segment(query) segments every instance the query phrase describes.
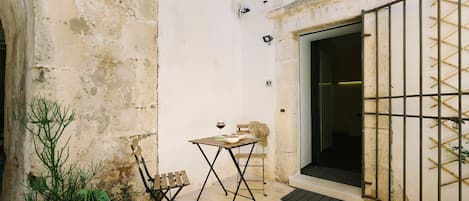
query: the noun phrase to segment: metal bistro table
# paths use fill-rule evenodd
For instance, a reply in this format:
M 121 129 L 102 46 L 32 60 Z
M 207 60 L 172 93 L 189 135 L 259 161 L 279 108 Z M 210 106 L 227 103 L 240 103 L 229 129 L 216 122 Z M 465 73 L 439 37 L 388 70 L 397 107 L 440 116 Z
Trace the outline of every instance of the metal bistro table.
M 243 139 L 236 143 L 230 144 L 223 141 L 216 140 L 215 136 L 206 138 L 199 139 L 193 140 L 189 140 L 194 144 L 196 144 L 199 149 L 207 162 L 209 164 L 210 168 L 209 172 L 204 182 L 201 190 L 197 198 L 198 201 L 203 191 L 207 181 L 212 171 L 225 193 L 225 195 L 228 195 L 228 192 L 233 193 L 234 195 L 233 201 L 237 198 L 238 192 L 240 188 L 241 182 L 244 182 L 249 193 L 251 198 L 241 195 L 239 196 L 245 197 L 252 200 L 256 200 L 255 199 L 244 177 L 245 172 L 253 151 L 255 145 L 258 141 L 257 139 L 247 138 Z M 222 149 L 226 149 L 229 153 L 232 159 L 240 177 L 237 187 L 235 192 L 227 191 L 214 169 L 214 165 L 218 157 L 220 152 Z M 252 145 L 246 163 L 243 170 L 241 170 L 239 165 L 232 151 L 233 148 L 237 148 L 239 147 L 246 146 L 248 145 Z M 210 162 L 200 145 L 204 145 L 218 147 L 218 150 L 212 163 Z

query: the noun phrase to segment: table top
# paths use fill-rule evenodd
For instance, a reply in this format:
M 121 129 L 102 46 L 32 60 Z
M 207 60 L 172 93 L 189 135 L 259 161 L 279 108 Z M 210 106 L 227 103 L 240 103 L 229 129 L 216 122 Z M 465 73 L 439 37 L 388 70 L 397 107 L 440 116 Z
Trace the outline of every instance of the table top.
M 258 140 L 253 138 L 246 138 L 242 139 L 235 143 L 227 143 L 223 141 L 219 140 L 218 141 L 216 137 L 209 137 L 205 138 L 192 140 L 188 141 L 191 142 L 194 144 L 202 144 L 212 146 L 221 147 L 227 149 L 237 148 L 238 147 L 256 143 L 258 142 Z

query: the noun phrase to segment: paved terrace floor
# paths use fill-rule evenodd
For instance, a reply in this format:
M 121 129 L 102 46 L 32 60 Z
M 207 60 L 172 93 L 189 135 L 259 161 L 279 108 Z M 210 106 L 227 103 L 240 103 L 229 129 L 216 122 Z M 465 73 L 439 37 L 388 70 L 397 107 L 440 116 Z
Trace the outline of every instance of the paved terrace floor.
M 253 191 L 255 198 L 259 201 L 280 201 L 282 197 L 283 197 L 295 189 L 285 184 L 277 183 L 278 182 L 267 181 L 266 192 L 267 196 L 263 196 L 262 191 Z M 229 193 L 226 197 L 220 186 L 215 182 L 213 185 L 206 187 L 201 196 L 200 201 L 233 201 L 233 194 Z M 193 201 L 197 198 L 199 191 L 195 192 L 186 192 L 180 195 L 175 199 L 178 201 Z M 226 185 L 228 189 L 233 189 L 234 191 L 236 177 L 229 180 L 228 179 L 223 181 L 224 185 Z M 238 201 L 248 201 L 250 200 L 239 196 L 235 199 Z M 250 195 L 245 189 L 241 193 L 244 195 Z M 254 183 L 252 186 L 255 187 Z

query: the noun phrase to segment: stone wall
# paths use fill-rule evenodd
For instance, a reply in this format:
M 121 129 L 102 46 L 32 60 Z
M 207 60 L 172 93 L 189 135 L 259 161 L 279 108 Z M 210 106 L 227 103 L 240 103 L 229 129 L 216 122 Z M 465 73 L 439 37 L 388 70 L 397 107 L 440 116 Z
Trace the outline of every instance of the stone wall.
M 5 33 L 5 40 L 7 45 L 6 68 L 5 91 L 6 95 L 5 100 L 5 120 L 4 137 L 6 160 L 4 175 L 2 200 L 23 200 L 22 195 L 26 172 L 30 170 L 30 163 L 26 156 L 30 154 L 30 140 L 25 133 L 24 129 L 15 124 L 12 117 L 13 111 L 22 114 L 25 110 L 24 104 L 31 91 L 27 87 L 29 76 L 30 78 L 29 68 L 32 64 L 32 6 L 30 1 L 16 0 L 6 0 L 0 2 L 0 20 Z
M 273 10 L 269 15 L 275 22 L 274 30 L 276 37 L 276 65 L 277 95 L 276 128 L 277 132 L 276 141 L 277 145 L 276 158 L 285 158 L 286 160 L 278 161 L 276 165 L 276 176 L 279 181 L 288 181 L 288 177 L 299 173 L 300 169 L 299 130 L 299 92 L 298 88 L 299 84 L 299 47 L 298 34 L 320 30 L 326 28 L 358 21 L 360 20 L 361 10 L 385 3 L 387 1 L 366 1 L 338 0 L 334 1 L 326 0 L 306 0 L 302 1 L 296 1 Z M 285 112 L 280 112 L 280 109 L 285 109 Z M 283 2 L 278 1 L 279 4 Z
M 70 161 L 76 161 L 85 166 L 93 162 L 101 162 L 104 167 L 95 184 L 111 193 L 113 200 L 143 200 L 144 190 L 130 154 L 130 142 L 134 137 L 139 139 L 151 170 L 156 172 L 157 158 L 157 93 L 157 0 L 120 1 L 110 0 L 89 1 L 85 0 L 37 0 L 32 7 L 25 6 L 21 1 L 3 1 L 6 5 L 1 5 L 0 15 L 6 31 L 8 51 L 7 66 L 7 116 L 13 111 L 22 111 L 21 106 L 12 107 L 13 103 L 23 103 L 36 96 L 42 96 L 64 103 L 76 111 L 76 119 L 67 129 L 65 135 L 71 135 L 70 150 L 71 156 Z M 24 140 L 25 136 L 21 129 L 13 127 L 12 118 L 7 118 L 7 145 L 16 145 L 7 147 L 8 158 L 5 183 L 11 189 L 4 189 L 3 199 L 8 200 L 21 200 L 21 192 L 25 181 L 23 176 L 30 171 L 34 174 L 38 174 L 40 168 L 36 160 L 28 155 L 32 149 L 30 141 Z M 34 22 L 34 38 L 27 38 L 25 31 L 30 31 Z M 32 63 L 27 63 L 29 56 L 33 56 Z M 33 46 L 26 46 L 34 41 Z M 27 18 L 25 13 L 32 15 Z M 16 17 L 20 19 L 9 19 Z
M 73 136 L 71 144 L 71 152 L 77 154 L 70 158 L 84 164 L 93 161 L 102 161 L 105 168 L 99 178 L 98 187 L 104 188 L 112 194 L 113 200 L 126 200 L 136 192 L 142 193 L 143 189 L 129 151 L 130 138 L 139 138 L 142 142 L 144 153 L 151 169 L 155 170 L 157 157 L 156 148 L 157 99 L 156 95 L 157 81 L 157 0 L 123 1 L 103 0 L 95 1 L 77 0 L 57 1 L 42 0 L 35 3 L 35 33 L 34 64 L 32 68 L 32 88 L 35 95 L 41 95 L 56 99 L 70 105 L 77 113 L 77 119 L 66 132 Z
M 442 197 L 446 200 L 457 200 L 457 163 L 445 164 L 441 167 L 442 183 L 438 184 L 436 163 L 437 153 L 437 121 L 425 119 L 423 125 L 423 137 L 419 138 L 419 125 L 418 118 L 409 118 L 393 117 L 391 129 L 387 116 L 365 115 L 363 132 L 364 138 L 364 185 L 362 189 L 364 195 L 387 201 L 390 195 L 392 200 L 419 200 L 419 156 L 422 152 L 423 200 L 437 200 L 437 191 L 438 185 L 442 186 Z M 391 85 L 391 95 L 396 96 L 403 95 L 404 87 L 403 82 L 404 78 L 403 67 L 406 62 L 406 94 L 419 94 L 419 76 L 423 77 L 423 93 L 436 93 L 437 77 L 437 48 L 435 40 L 437 34 L 436 23 L 436 4 L 429 1 L 423 1 L 423 35 L 422 39 L 423 49 L 422 57 L 423 73 L 419 75 L 419 8 L 418 1 L 406 1 L 406 53 L 403 49 L 403 3 L 393 5 L 390 35 L 388 28 L 389 17 L 387 8 L 364 15 L 364 32 L 370 36 L 364 38 L 363 56 L 364 70 L 364 97 L 375 97 L 377 87 L 379 96 L 387 96 Z M 301 0 L 281 7 L 271 12 L 270 17 L 276 21 L 275 31 L 277 47 L 276 51 L 277 95 L 277 109 L 284 108 L 285 112 L 277 112 L 276 117 L 277 140 L 277 157 L 287 159 L 277 163 L 277 175 L 280 180 L 287 181 L 288 177 L 299 173 L 299 119 L 298 68 L 299 64 L 298 41 L 299 34 L 317 31 L 361 20 L 361 10 L 371 9 L 389 2 L 385 0 L 363 1 L 345 0 Z M 457 11 L 457 4 L 444 3 L 442 7 L 442 36 L 442 92 L 455 93 L 457 89 L 457 46 L 451 44 L 457 44 Z M 442 139 L 452 143 L 442 145 L 442 161 L 457 161 L 456 152 L 450 148 L 458 142 L 450 139 L 457 137 L 457 129 L 452 128 L 448 122 L 443 121 Z M 443 97 L 442 116 L 458 116 L 457 102 L 455 96 L 450 98 Z M 380 101 L 368 100 L 364 102 L 366 112 L 375 113 L 377 108 L 380 113 L 388 113 L 390 109 L 387 101 Z M 437 115 L 437 97 L 423 99 L 422 105 L 424 114 Z M 417 98 L 407 99 L 407 115 L 419 115 Z M 394 99 L 392 105 L 392 113 L 403 114 L 403 100 Z M 466 28 L 462 27 L 462 48 L 468 43 Z M 463 5 L 462 25 L 466 24 L 468 6 Z M 469 62 L 466 51 L 462 51 L 462 68 Z M 466 89 L 469 84 L 466 78 L 467 74 L 462 73 L 462 89 Z M 462 167 L 462 178 L 469 173 L 466 165 Z M 463 184 L 461 192 L 466 192 L 469 185 Z M 422 138 L 423 147 L 421 152 L 418 145 Z M 462 102 L 462 110 L 463 116 L 467 109 Z M 464 134 L 468 129 L 467 125 L 461 127 Z M 377 68 L 380 76 L 375 78 Z M 391 45 L 391 56 L 387 51 Z M 391 71 L 392 80 L 387 79 Z M 403 51 L 407 55 L 404 62 Z M 392 58 L 390 67 L 388 58 Z M 391 35 L 392 42 L 388 43 Z M 404 133 L 404 120 L 406 125 Z
M 275 31 L 277 47 L 276 51 L 277 99 L 276 128 L 277 132 L 277 144 L 276 157 L 285 159 L 276 163 L 276 175 L 279 181 L 288 181 L 289 176 L 299 174 L 300 170 L 299 127 L 300 123 L 299 114 L 299 66 L 299 35 L 303 33 L 313 32 L 327 28 L 359 21 L 362 9 L 367 9 L 384 4 L 390 1 L 366 1 L 338 0 L 334 1 L 326 0 L 306 0 L 302 1 L 295 1 L 272 11 L 269 16 L 275 21 Z M 374 181 L 374 166 L 371 166 L 375 160 L 373 147 L 374 143 L 373 139 L 367 139 L 365 142 L 366 149 L 365 150 L 365 178 Z M 365 192 L 373 194 L 373 188 Z M 379 174 L 386 175 L 385 170 Z M 279 109 L 285 109 L 285 112 L 280 112 Z M 372 50 L 372 46 L 367 46 L 368 49 Z

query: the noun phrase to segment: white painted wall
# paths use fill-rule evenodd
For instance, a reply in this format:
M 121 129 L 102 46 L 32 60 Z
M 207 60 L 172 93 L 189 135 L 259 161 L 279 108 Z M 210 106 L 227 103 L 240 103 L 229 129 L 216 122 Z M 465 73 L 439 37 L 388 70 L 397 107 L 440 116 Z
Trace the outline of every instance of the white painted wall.
M 260 2 L 245 1 L 249 4 L 234 0 L 230 1 L 208 0 L 194 1 L 172 0 L 159 0 L 159 83 L 158 87 L 159 97 L 159 133 L 158 137 L 159 153 L 159 172 L 165 172 L 186 169 L 192 185 L 181 193 L 199 190 L 208 172 L 209 167 L 196 146 L 187 141 L 219 134 L 215 124 L 217 120 L 225 120 L 227 126 L 223 129 L 225 133 L 235 132 L 236 124 L 255 120 L 267 123 L 271 129 L 271 139 L 274 135 L 274 88 L 265 88 L 265 80 L 274 80 L 274 44 L 268 46 L 262 42 L 262 35 L 271 33 L 272 26 L 265 16 L 271 5 Z M 221 177 L 234 176 L 236 172 L 227 152 L 223 151 L 216 163 L 215 168 Z M 252 11 L 238 18 L 237 11 L 241 4 L 248 6 Z M 211 161 L 217 148 L 202 147 L 209 150 L 208 156 Z M 214 176 L 209 182 L 215 182 Z M 273 172 L 272 168 L 267 170 Z
M 200 1 L 170 0 L 161 0 L 159 4 L 159 111 L 159 141 L 159 171 L 164 172 L 185 169 L 192 183 L 190 188 L 199 189 L 209 169 L 207 164 L 196 146 L 187 141 L 219 134 L 215 125 L 217 120 L 225 120 L 227 125 L 224 129 L 225 132 L 234 131 L 236 122 L 241 118 L 242 106 L 242 68 L 240 27 L 237 15 L 237 8 L 232 5 L 230 1 L 206 0 Z M 233 167 L 226 153 L 222 153 L 216 165 L 216 169 L 223 175 L 234 175 L 235 171 L 220 171 L 224 168 Z M 214 148 L 209 148 L 208 157 L 212 160 Z
M 402 196 L 404 183 L 404 146 L 405 146 L 406 195 L 408 200 L 419 200 L 419 118 L 406 118 L 406 142 L 404 143 L 403 117 L 392 117 L 392 158 L 391 162 L 393 182 L 393 198 L 397 200 Z M 419 42 L 418 1 L 407 1 L 406 28 L 406 91 L 407 95 L 419 94 Z M 430 169 L 434 166 L 430 159 L 437 162 L 438 154 L 437 149 L 430 148 L 436 144 L 429 138 L 438 139 L 438 130 L 436 124 L 437 120 L 423 119 L 422 148 L 423 200 L 430 201 L 437 201 L 437 169 Z M 423 82 L 423 94 L 437 93 L 436 81 L 432 80 L 431 76 L 437 77 L 437 66 L 431 67 L 435 63 L 430 57 L 437 58 L 437 46 L 432 46 L 433 42 L 429 37 L 437 37 L 437 27 L 431 25 L 435 23 L 429 16 L 436 16 L 436 5 L 426 1 L 423 5 Z M 398 4 L 392 8 L 393 16 L 391 26 L 391 58 L 392 62 L 391 71 L 392 78 L 391 89 L 392 96 L 398 96 L 404 94 L 403 53 L 403 23 L 402 4 Z M 387 25 L 388 21 L 387 10 L 379 13 L 379 36 L 382 40 L 380 46 L 380 66 L 386 66 L 387 58 Z M 364 58 L 370 58 L 374 53 L 376 16 L 372 13 L 365 16 L 365 33 L 372 33 L 371 37 L 365 39 L 365 47 L 369 43 L 368 49 L 373 51 L 365 51 Z M 367 97 L 375 95 L 375 77 L 366 75 L 374 74 L 375 60 L 368 60 L 369 64 L 365 69 L 365 93 Z M 442 198 L 449 201 L 458 200 L 458 183 L 442 186 L 441 191 Z M 422 103 L 424 115 L 437 116 L 437 107 L 431 107 L 438 102 L 429 98 L 424 98 Z M 418 98 L 407 98 L 406 115 L 419 115 L 419 105 Z M 445 171 L 447 170 L 458 173 L 457 163 L 451 163 L 442 170 L 442 183 L 457 180 Z M 448 85 L 457 86 L 457 75 L 443 82 L 441 89 L 441 93 L 452 93 L 457 91 Z M 442 44 L 442 58 L 448 57 L 448 61 L 457 63 L 457 56 L 447 57 L 456 49 Z M 403 114 L 403 99 L 394 99 L 392 103 L 392 110 L 394 114 Z M 442 142 L 458 136 L 451 129 L 442 126 Z M 441 67 L 441 73 L 442 79 L 458 71 L 443 63 Z M 457 160 L 455 156 L 442 148 L 441 156 L 443 162 Z M 447 117 L 457 116 L 457 112 L 442 104 L 442 116 Z M 379 95 L 387 94 L 388 80 L 380 78 Z M 442 32 L 443 38 L 456 28 L 442 22 Z M 462 72 L 462 89 L 469 89 L 469 74 Z M 385 181 L 387 165 L 380 166 L 380 180 Z M 443 5 L 442 10 L 442 17 L 455 8 L 450 5 Z M 375 117 L 368 117 L 371 121 L 365 121 L 365 127 L 372 128 L 371 132 L 376 132 L 370 125 L 374 125 Z M 365 103 L 366 112 L 374 112 L 374 104 L 369 101 Z M 387 144 L 386 137 L 389 133 L 383 132 L 380 136 L 380 146 Z M 468 31 L 463 29 L 463 44 L 469 44 Z M 469 174 L 468 164 L 462 164 L 462 173 L 463 177 Z M 468 54 L 463 52 L 462 66 L 469 64 Z M 380 196 L 382 200 L 386 195 L 387 186 L 382 186 Z M 467 99 L 463 97 L 462 106 L 462 112 L 467 110 Z M 457 97 L 447 103 L 457 109 Z M 469 129 L 468 124 L 463 124 L 461 133 L 467 133 Z M 387 161 L 383 159 L 383 153 L 380 148 L 378 160 L 382 163 Z M 379 127 L 387 129 L 387 123 L 381 119 Z M 380 112 L 388 112 L 387 106 L 381 104 Z M 457 45 L 457 37 L 450 37 L 448 40 Z M 468 192 L 469 187 L 462 183 L 462 192 Z M 458 143 L 454 141 L 446 145 L 450 149 Z M 463 13 L 463 19 L 467 19 L 468 8 Z M 365 160 L 367 165 L 374 164 L 374 160 Z M 468 200 L 467 193 L 463 193 L 463 200 Z M 380 73 L 387 73 L 387 68 L 383 69 Z M 374 140 L 369 144 L 374 146 Z M 374 174 L 374 170 L 367 172 Z M 368 189 L 367 194 L 373 191 Z M 448 97 L 442 97 L 443 101 Z
M 287 5 L 296 1 L 298 0 L 270 0 L 268 1 L 273 1 L 274 3 L 274 5 L 275 7 L 279 7 Z
M 272 34 L 273 26 L 272 22 L 266 17 L 267 13 L 272 9 L 272 2 L 263 3 L 263 1 L 244 0 L 240 2 L 242 6 L 250 8 L 250 12 L 243 15 L 240 19 L 242 41 L 241 39 L 243 66 L 243 106 L 242 119 L 245 123 L 253 120 L 265 123 L 269 126 L 270 132 L 268 140 L 268 145 L 265 150 L 268 154 L 266 165 L 266 175 L 272 178 L 274 169 L 275 131 L 275 89 L 276 85 L 275 80 L 275 62 L 274 53 L 276 44 L 273 40 L 270 45 L 263 42 L 262 36 Z M 272 86 L 267 88 L 266 84 L 267 79 L 272 81 Z

